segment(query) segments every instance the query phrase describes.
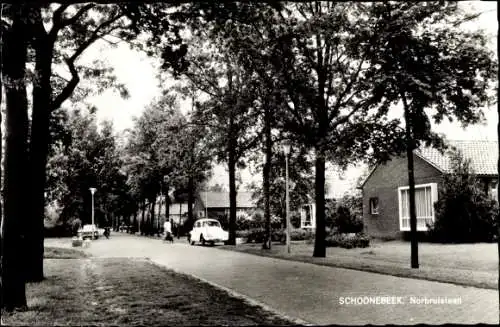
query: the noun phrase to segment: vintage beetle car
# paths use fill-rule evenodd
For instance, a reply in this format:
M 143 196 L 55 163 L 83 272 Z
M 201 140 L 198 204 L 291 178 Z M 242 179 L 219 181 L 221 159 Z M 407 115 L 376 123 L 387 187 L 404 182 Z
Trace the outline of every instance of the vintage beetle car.
M 217 242 L 222 242 L 227 243 L 228 239 L 229 239 L 228 232 L 223 230 L 219 221 L 215 219 L 210 219 L 206 218 L 204 219 L 200 219 L 195 222 L 192 229 L 189 233 L 188 240 L 193 246 L 197 240 L 203 245 L 209 243 L 212 245 Z

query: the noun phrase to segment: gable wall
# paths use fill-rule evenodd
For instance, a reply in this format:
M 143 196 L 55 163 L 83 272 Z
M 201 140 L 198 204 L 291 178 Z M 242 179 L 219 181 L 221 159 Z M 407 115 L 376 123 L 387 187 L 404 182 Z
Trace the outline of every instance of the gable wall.
M 399 216 L 398 193 L 398 187 L 407 186 L 408 182 L 407 163 L 406 156 L 395 158 L 383 165 L 378 166 L 365 183 L 362 190 L 363 196 L 363 218 L 365 231 L 368 235 L 377 237 L 400 238 L 402 233 L 399 230 Z M 435 168 L 417 156 L 415 154 L 414 159 L 414 166 L 415 184 L 423 184 L 428 183 L 441 182 L 442 174 Z M 369 199 L 372 197 L 378 197 L 379 205 L 379 215 L 374 215 L 370 214 Z

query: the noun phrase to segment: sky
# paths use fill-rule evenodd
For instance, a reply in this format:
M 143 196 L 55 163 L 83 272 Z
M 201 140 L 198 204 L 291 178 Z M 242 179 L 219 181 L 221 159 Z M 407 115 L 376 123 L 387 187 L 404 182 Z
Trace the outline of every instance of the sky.
M 101 42 L 88 50 L 82 60 L 91 60 L 97 56 L 106 61 L 114 68 L 118 81 L 125 84 L 131 96 L 127 99 L 123 99 L 117 94 L 109 90 L 87 100 L 98 108 L 97 115 L 98 120 L 112 120 L 115 130 L 119 133 L 125 129 L 133 127 L 133 117 L 139 116 L 144 108 L 157 96 L 161 95 L 161 89 L 155 76 L 157 71 L 158 61 L 149 57 L 144 53 L 132 50 L 125 44 L 120 44 L 115 48 L 111 48 L 107 43 Z M 497 133 L 496 129 L 498 121 L 496 105 L 489 108 L 483 108 L 486 120 L 485 124 L 470 126 L 464 129 L 459 124 L 446 121 L 438 125 L 433 125 L 433 130 L 446 135 L 448 139 L 464 140 L 468 139 L 481 140 L 497 140 Z M 497 54 L 497 34 L 498 28 L 496 12 L 497 8 L 497 3 L 493 1 L 489 2 L 466 1 L 459 4 L 466 8 L 475 9 L 485 13 L 480 16 L 478 20 L 463 24 L 463 29 L 484 29 L 487 34 L 491 36 L 491 48 Z M 341 173 L 330 170 L 327 174 L 327 183 L 331 196 L 339 196 L 347 191 L 352 190 L 356 181 L 366 168 L 363 164 L 349 168 L 347 171 Z M 219 183 L 227 188 L 228 182 L 227 172 L 223 166 L 214 166 L 212 179 L 209 184 Z M 242 171 L 241 174 L 244 184 L 254 180 L 260 180 L 260 176 L 253 176 L 247 171 Z M 183 107 L 189 106 L 184 102 Z

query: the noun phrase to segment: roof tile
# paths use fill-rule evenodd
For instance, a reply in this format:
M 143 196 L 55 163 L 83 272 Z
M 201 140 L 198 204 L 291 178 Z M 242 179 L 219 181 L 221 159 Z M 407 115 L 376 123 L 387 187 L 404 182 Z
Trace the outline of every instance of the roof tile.
M 478 175 L 489 175 L 498 176 L 498 141 L 472 141 L 474 140 L 466 141 L 449 140 L 451 141 L 446 141 L 450 148 L 454 147 L 460 151 L 464 157 L 471 160 L 471 166 L 474 172 Z M 431 147 L 421 147 L 414 152 L 439 169 L 445 172 L 451 172 L 451 161 L 449 156 L 444 153 L 440 153 L 438 150 Z

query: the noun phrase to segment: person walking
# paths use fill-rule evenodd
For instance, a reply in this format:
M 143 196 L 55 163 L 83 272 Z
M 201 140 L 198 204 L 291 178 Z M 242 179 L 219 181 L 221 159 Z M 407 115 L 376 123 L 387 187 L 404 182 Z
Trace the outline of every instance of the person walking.
M 170 220 L 169 221 L 168 217 L 164 223 L 164 225 L 165 241 L 171 241 L 173 244 L 172 230 L 172 226 Z

